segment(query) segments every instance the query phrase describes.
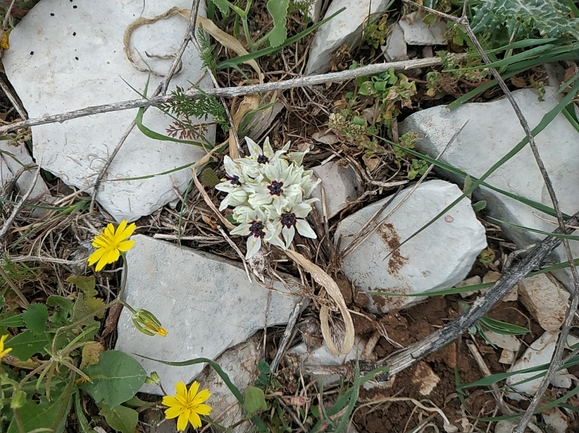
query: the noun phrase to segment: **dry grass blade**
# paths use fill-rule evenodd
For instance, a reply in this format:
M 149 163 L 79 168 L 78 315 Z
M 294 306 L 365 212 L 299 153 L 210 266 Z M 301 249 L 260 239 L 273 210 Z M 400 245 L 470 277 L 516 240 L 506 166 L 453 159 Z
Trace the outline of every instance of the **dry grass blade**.
M 323 305 L 320 310 L 320 315 L 322 334 L 327 345 L 330 350 L 334 355 L 345 354 L 349 353 L 353 347 L 355 334 L 353 322 L 341 292 L 337 284 L 326 272 L 299 253 L 291 250 L 285 250 L 286 255 L 309 272 L 316 282 L 322 286 L 335 303 L 342 315 L 345 326 L 345 334 L 341 346 L 341 350 L 337 348 L 332 337 L 329 322 L 329 308 Z
M 197 16 L 197 22 L 203 26 L 203 30 L 210 34 L 212 36 L 225 47 L 230 49 L 240 56 L 243 56 L 249 54 L 245 49 L 239 40 L 221 30 L 210 20 L 201 16 Z M 264 75 L 256 61 L 253 59 L 244 62 L 253 68 L 258 75 L 260 84 L 264 82 Z

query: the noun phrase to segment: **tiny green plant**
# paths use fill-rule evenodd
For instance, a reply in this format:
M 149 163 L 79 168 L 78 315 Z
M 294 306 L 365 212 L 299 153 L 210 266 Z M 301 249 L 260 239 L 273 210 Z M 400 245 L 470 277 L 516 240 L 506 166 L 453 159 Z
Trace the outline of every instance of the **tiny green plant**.
M 228 17 L 232 10 L 236 14 L 242 25 L 244 36 L 251 50 L 254 51 L 267 44 L 272 47 L 279 47 L 287 40 L 287 30 L 286 28 L 289 0 L 269 0 L 266 7 L 272 19 L 273 26 L 266 34 L 256 41 L 252 40 L 249 23 L 250 11 L 253 1 L 247 0 L 245 8 L 240 7 L 227 0 L 211 0 L 219 9 L 224 16 Z

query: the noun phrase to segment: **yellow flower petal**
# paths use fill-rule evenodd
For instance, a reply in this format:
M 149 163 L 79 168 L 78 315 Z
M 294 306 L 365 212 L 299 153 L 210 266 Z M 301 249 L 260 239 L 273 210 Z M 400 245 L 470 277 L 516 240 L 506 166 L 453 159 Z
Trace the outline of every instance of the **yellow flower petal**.
M 166 419 L 170 419 L 178 417 L 177 424 L 177 429 L 181 431 L 185 430 L 189 422 L 196 429 L 202 426 L 202 422 L 200 415 L 204 416 L 209 415 L 212 409 L 209 405 L 201 403 L 208 399 L 210 395 L 209 390 L 205 389 L 199 391 L 200 384 L 195 380 L 188 389 L 182 380 L 175 385 L 177 393 L 173 396 L 167 396 L 163 397 L 162 403 L 170 408 L 165 410 Z
M 191 385 L 189 389 L 187 397 L 189 401 L 194 402 L 195 398 L 196 395 L 200 385 L 199 382 L 195 381 L 191 384 Z
M 106 251 L 102 249 L 98 249 L 89 256 L 88 262 L 90 266 L 91 266 L 102 258 Z
M 175 406 L 173 407 L 169 407 L 169 408 L 165 410 L 165 417 L 168 419 L 172 419 L 177 417 L 181 415 L 182 411 L 181 407 L 179 406 Z
M 177 430 L 182 431 L 184 431 L 187 427 L 188 418 L 188 414 L 182 413 L 179 417 L 177 423 Z
M 118 246 L 118 250 L 122 252 L 125 252 L 129 250 L 134 246 L 135 242 L 136 241 L 130 240 L 129 240 L 121 242 Z
M 208 389 L 203 389 L 205 390 L 202 390 L 197 394 L 193 400 L 193 404 L 200 404 L 204 402 L 210 397 L 210 393 Z
M 132 235 L 136 228 L 136 224 L 134 223 L 129 224 L 131 225 L 126 226 L 127 221 L 123 220 L 119 226 L 117 230 L 117 236 L 121 239 L 126 239 L 130 237 Z M 124 222 L 124 227 L 123 225 Z
M 204 415 L 205 416 L 210 414 L 212 410 L 212 408 L 208 405 L 204 404 L 200 404 L 195 407 L 195 411 L 200 415 Z
M 199 416 L 195 411 L 196 410 L 192 410 L 188 417 L 189 421 L 196 430 L 198 428 L 202 426 L 201 420 Z
M 179 381 L 175 386 L 176 386 L 176 389 L 177 395 L 186 399 L 187 397 L 187 389 L 185 384 L 183 381 Z

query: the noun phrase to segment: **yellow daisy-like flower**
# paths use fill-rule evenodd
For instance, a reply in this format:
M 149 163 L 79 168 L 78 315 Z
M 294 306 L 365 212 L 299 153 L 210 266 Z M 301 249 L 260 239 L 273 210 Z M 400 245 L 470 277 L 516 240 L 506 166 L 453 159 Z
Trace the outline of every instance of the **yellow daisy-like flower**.
M 133 233 L 136 228 L 135 222 L 127 226 L 127 221 L 123 219 L 115 231 L 113 224 L 108 224 L 104 231 L 95 237 L 91 244 L 98 249 L 90 255 L 88 259 L 89 266 L 97 263 L 95 270 L 98 272 L 107 264 L 116 262 L 120 258 L 120 253 L 125 252 L 131 249 L 136 242 L 128 239 Z
M 176 384 L 176 395 L 163 397 L 162 404 L 169 407 L 165 411 L 165 415 L 167 419 L 178 418 L 177 423 L 177 430 L 184 431 L 187 427 L 188 421 L 196 429 L 202 426 L 200 415 L 209 415 L 212 409 L 209 405 L 203 403 L 209 398 L 210 394 L 209 389 L 204 389 L 198 392 L 200 384 L 196 381 L 193 382 L 188 391 L 184 382 L 181 381 Z
M 4 343 L 8 336 L 8 334 L 4 335 L 3 334 L 0 338 L 0 361 L 1 361 L 3 357 L 11 351 L 12 351 L 12 348 L 4 348 Z

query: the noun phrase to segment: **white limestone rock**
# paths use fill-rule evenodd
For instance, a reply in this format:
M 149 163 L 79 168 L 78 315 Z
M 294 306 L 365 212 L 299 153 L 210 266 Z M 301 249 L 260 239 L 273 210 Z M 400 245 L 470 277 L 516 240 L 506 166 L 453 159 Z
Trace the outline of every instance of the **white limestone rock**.
M 552 333 L 556 333 L 564 322 L 568 305 L 569 293 L 565 291 L 557 282 L 553 280 L 546 274 L 541 274 L 521 280 L 519 293 L 521 301 L 544 330 Z
M 398 126 L 401 134 L 411 131 L 419 133 L 416 149 L 431 156 L 437 156 L 463 123 L 468 122 L 456 140 L 442 156 L 440 160 L 479 178 L 493 165 L 521 141 L 525 135 L 509 102 L 505 98 L 487 103 L 468 103 L 451 112 L 443 105 L 414 113 Z M 579 183 L 579 153 L 576 145 L 579 140 L 579 134 L 563 115 L 559 114 L 535 139 L 539 151 L 550 176 L 563 213 L 573 214 L 579 206 L 579 199 L 576 194 Z M 549 196 L 530 148 L 527 146 L 486 179 L 487 183 L 509 192 L 552 207 Z M 519 225 L 549 232 L 555 228 L 545 220 L 553 221 L 551 217 L 490 189 L 482 186 L 479 190 L 481 197 L 487 200 L 487 212 L 489 216 Z M 532 129 L 537 126 L 544 115 L 561 100 L 555 88 L 545 87 L 544 102 L 539 101 L 537 92 L 531 89 L 523 89 L 512 93 Z M 504 233 L 520 247 L 539 241 L 545 236 L 503 224 Z M 569 241 L 575 256 L 579 256 L 579 242 Z M 560 247 L 555 256 L 560 261 L 567 261 Z M 461 178 L 445 173 L 454 181 L 461 182 Z M 563 278 L 562 273 L 556 272 L 557 279 Z
M 257 333 L 247 340 L 221 354 L 215 361 L 229 377 L 232 383 L 242 392 L 249 386 L 253 385 L 259 374 L 258 365 L 259 360 L 263 358 L 263 333 Z M 212 420 L 228 428 L 245 418 L 246 414 L 233 394 L 214 369 L 207 367 L 196 379 L 200 384 L 202 389 L 207 388 L 211 393 L 210 402 L 212 409 Z M 249 432 L 252 427 L 251 422 L 245 422 L 234 428 L 231 433 L 242 433 Z
M 509 370 L 509 372 L 515 372 L 545 364 L 549 364 L 552 359 L 559 334 L 552 334 L 546 331 L 540 338 L 531 344 L 531 345 Z M 507 394 L 508 397 L 515 400 L 521 400 L 525 398 L 520 394 L 534 395 L 540 385 L 543 376 L 523 383 L 519 383 L 529 378 L 540 374 L 540 372 L 534 372 L 530 373 L 523 373 L 512 375 L 507 378 L 506 382 L 515 392 Z M 569 383 L 571 386 L 571 381 L 561 381 L 558 377 L 565 379 L 568 370 L 564 369 L 556 373 L 554 382 L 558 381 L 558 385 Z
M 232 262 L 225 259 L 140 235 L 131 237 L 137 244 L 127 253 L 128 277 L 124 300 L 135 309 L 141 308 L 151 312 L 157 317 L 168 332 L 165 338 L 158 336 L 150 337 L 141 333 L 135 328 L 128 310 L 123 310 L 118 325 L 118 337 L 116 348 L 134 356 L 148 372 L 157 371 L 162 379 L 165 389 L 174 389 L 175 383 L 181 380 L 187 383 L 192 380 L 201 372 L 203 365 L 199 364 L 186 367 L 175 367 L 144 359 L 134 354 L 170 361 L 184 361 L 200 357 L 214 359 L 227 349 L 246 340 L 258 330 L 270 326 L 286 323 L 299 299 L 299 295 L 290 293 L 291 289 L 277 282 L 269 282 L 276 290 L 270 292 L 254 282 L 249 282 L 245 271 Z M 142 392 L 160 393 L 158 387 L 144 385 Z M 285 276 L 286 282 L 292 281 L 291 276 Z
M 403 294 L 419 294 L 432 290 L 442 290 L 453 286 L 465 278 L 478 254 L 487 246 L 484 227 L 479 223 L 468 199 L 464 199 L 431 225 L 398 249 L 393 250 L 428 222 L 462 194 L 456 185 L 440 180 L 434 180 L 422 183 L 401 207 L 385 221 L 359 246 L 343 259 L 342 271 L 361 292 L 385 292 Z M 355 239 L 359 231 L 389 198 L 385 198 L 360 210 L 342 221 L 336 230 L 335 241 L 341 252 Z M 369 310 L 373 312 L 384 312 L 405 307 L 422 299 L 417 297 L 372 295 L 368 294 Z M 407 196 L 411 188 L 409 187 L 395 198 L 374 221 L 378 223 Z
M 40 175 L 33 186 L 36 170 L 36 168 L 23 169 L 25 166 L 35 164 L 25 146 L 24 142 L 19 143 L 15 143 L 5 140 L 0 140 L 0 169 L 1 189 L 4 190 L 9 182 L 13 182 L 15 177 L 20 171 L 24 169 L 23 173 L 16 180 L 17 191 L 22 195 L 26 194 L 32 186 L 29 201 L 49 195 L 48 187 Z
M 158 57 L 175 54 L 186 32 L 188 21 L 178 14 L 137 28 L 130 37 L 130 50 L 141 71 L 131 64 L 123 50 L 123 38 L 126 28 L 139 17 L 152 18 L 164 13 L 175 6 L 190 10 L 190 0 L 143 2 L 139 0 L 100 0 L 97 5 L 66 0 L 43 0 L 32 9 L 10 34 L 10 49 L 5 51 L 2 60 L 7 74 L 31 117 L 35 117 L 139 98 L 149 77 L 147 63 L 154 73 L 164 75 L 173 60 Z M 149 139 L 135 127 L 130 134 L 107 172 L 96 200 L 116 219 L 134 220 L 150 213 L 177 197 L 175 189 L 183 192 L 192 178 L 189 169 L 147 179 L 127 181 L 117 180 L 161 173 L 193 162 L 206 153 L 196 146 Z M 62 179 L 66 184 L 92 191 L 96 177 L 136 116 L 137 109 L 88 116 L 60 123 L 37 126 L 32 129 L 35 157 L 41 166 Z M 190 43 L 183 56 L 181 69 L 171 82 L 170 91 L 176 85 L 187 88 L 204 74 L 201 61 L 195 48 Z M 144 116 L 144 125 L 162 135 L 172 120 L 156 109 L 149 109 Z M 150 75 L 149 94 L 155 89 L 162 77 Z M 207 74 L 198 84 L 205 88 L 212 85 Z M 213 143 L 215 128 L 210 127 L 206 136 Z
M 423 21 L 426 15 L 423 11 L 416 11 L 405 16 L 398 22 L 403 32 L 406 44 L 411 45 L 424 45 L 428 46 L 433 45 L 441 45 L 445 44 L 444 34 L 447 28 L 445 23 L 438 19 L 433 23 L 429 25 Z
M 326 210 L 328 215 L 328 219 L 336 215 L 359 197 L 361 188 L 360 183 L 353 169 L 349 166 L 345 167 L 333 162 L 312 168 L 316 177 L 322 180 L 320 187 L 316 188 L 312 194 L 312 197 L 320 199 L 315 204 L 317 210 L 322 216 L 322 202 L 321 187 L 324 188 L 326 199 Z
M 389 61 L 399 61 L 408 60 L 407 45 L 404 39 L 404 34 L 401 27 L 397 22 L 391 26 L 390 31 L 387 37 L 386 45 L 382 46 L 382 50 L 386 60 Z
M 310 48 L 310 52 L 305 71 L 307 75 L 317 74 L 327 72 L 330 68 L 331 54 L 344 44 L 352 46 L 358 41 L 362 31 L 364 23 L 367 21 L 369 14 L 374 14 L 385 10 L 388 0 L 333 0 L 328 9 L 324 18 L 331 16 L 343 7 L 347 8 L 331 20 L 319 28 L 312 44 Z

